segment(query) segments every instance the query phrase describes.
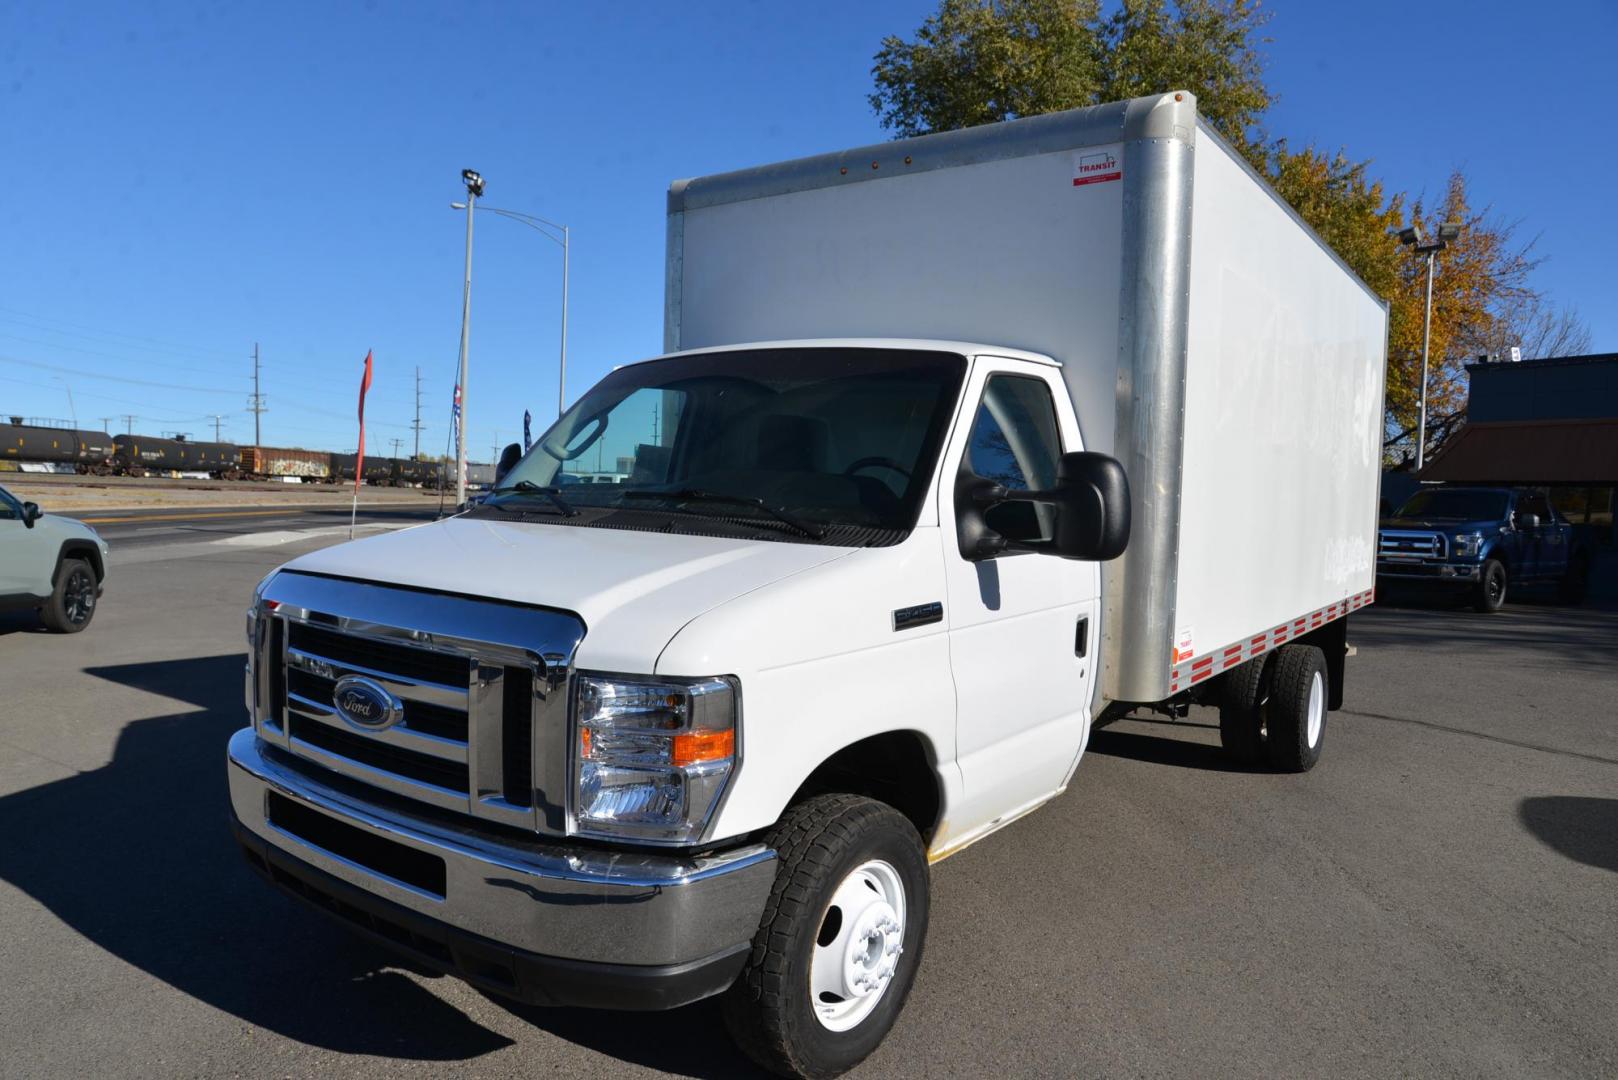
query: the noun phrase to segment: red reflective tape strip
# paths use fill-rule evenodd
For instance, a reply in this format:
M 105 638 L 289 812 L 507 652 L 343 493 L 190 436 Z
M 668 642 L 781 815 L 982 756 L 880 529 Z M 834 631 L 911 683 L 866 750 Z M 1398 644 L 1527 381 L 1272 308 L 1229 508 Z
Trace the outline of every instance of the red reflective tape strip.
M 1211 654 L 1203 657 L 1193 662 L 1192 666 L 1193 671 L 1200 667 L 1205 667 L 1211 665 L 1215 657 Z

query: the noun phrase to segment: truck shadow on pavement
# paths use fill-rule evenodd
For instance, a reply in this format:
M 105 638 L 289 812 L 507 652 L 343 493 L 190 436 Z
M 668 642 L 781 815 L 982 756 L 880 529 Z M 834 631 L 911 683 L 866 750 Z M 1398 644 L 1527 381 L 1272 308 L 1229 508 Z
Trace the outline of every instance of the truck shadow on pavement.
M 1568 796 L 1543 796 L 1524 799 L 1519 806 L 1519 818 L 1528 831 L 1548 847 L 1577 862 L 1608 871 L 1618 872 L 1618 799 Z
M 240 693 L 244 657 L 234 655 L 85 669 L 89 674 L 194 706 L 193 710 L 132 722 L 124 728 L 108 765 L 0 798 L 0 878 L 29 895 L 64 923 L 120 960 L 217 1009 L 289 1039 L 335 1052 L 427 1061 L 462 1061 L 513 1045 L 513 1040 L 482 1025 L 399 971 L 400 960 L 268 887 L 247 868 L 229 831 L 224 745 L 243 720 Z M 748 1067 L 716 1027 L 693 1022 L 692 1010 L 626 1022 L 614 1014 L 503 1006 L 561 1038 L 622 1059 L 702 1076 L 737 1075 Z

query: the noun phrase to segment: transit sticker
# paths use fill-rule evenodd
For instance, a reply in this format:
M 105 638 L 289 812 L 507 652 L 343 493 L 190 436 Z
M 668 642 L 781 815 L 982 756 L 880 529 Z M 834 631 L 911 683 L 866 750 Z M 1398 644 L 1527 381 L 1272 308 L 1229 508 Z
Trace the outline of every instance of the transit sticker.
M 1121 143 L 1107 146 L 1086 148 L 1073 152 L 1073 186 L 1083 186 L 1122 179 Z
M 1194 654 L 1193 643 L 1194 631 L 1193 627 L 1182 627 L 1177 631 L 1175 645 L 1173 651 L 1173 664 L 1177 665 L 1192 658 Z

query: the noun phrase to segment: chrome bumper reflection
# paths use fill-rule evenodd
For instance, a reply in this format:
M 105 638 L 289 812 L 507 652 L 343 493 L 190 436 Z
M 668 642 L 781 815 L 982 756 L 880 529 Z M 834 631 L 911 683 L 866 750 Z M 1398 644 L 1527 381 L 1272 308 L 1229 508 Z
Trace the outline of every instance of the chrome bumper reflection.
M 230 796 L 235 815 L 245 829 L 288 854 L 367 891 L 452 926 L 532 953 L 579 960 L 638 965 L 676 964 L 706 958 L 753 938 L 775 873 L 775 851 L 756 844 L 709 856 L 642 855 L 538 841 L 496 840 L 483 833 L 359 802 L 323 781 L 310 767 L 266 744 L 246 728 L 233 736 L 228 746 Z M 271 792 L 373 835 L 444 859 L 445 896 L 431 896 L 283 831 L 268 819 L 268 797 Z

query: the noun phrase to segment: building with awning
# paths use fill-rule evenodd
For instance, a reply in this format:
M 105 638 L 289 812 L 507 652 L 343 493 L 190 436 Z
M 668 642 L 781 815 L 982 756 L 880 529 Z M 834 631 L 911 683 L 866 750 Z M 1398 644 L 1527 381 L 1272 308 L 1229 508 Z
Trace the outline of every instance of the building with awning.
M 1554 506 L 1575 524 L 1589 527 L 1593 539 L 1612 544 L 1614 493 L 1618 486 L 1618 353 L 1518 362 L 1482 362 L 1468 365 L 1469 391 L 1466 424 L 1427 465 L 1418 478 L 1423 482 L 1543 487 L 1549 491 Z

